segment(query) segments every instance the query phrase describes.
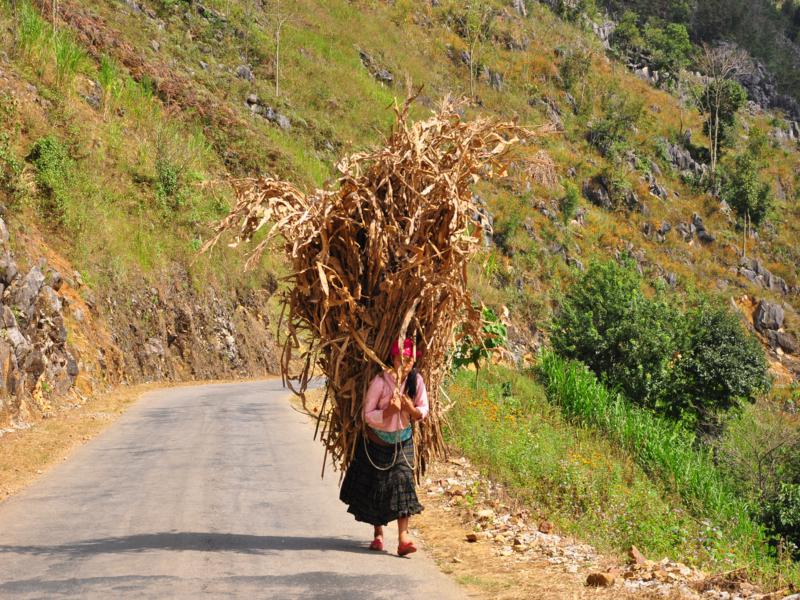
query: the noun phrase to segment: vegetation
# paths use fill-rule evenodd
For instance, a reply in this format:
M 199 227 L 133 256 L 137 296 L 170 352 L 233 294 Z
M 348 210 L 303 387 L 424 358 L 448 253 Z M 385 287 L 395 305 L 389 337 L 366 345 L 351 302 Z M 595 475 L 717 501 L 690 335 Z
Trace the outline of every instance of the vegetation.
M 629 260 L 620 265 L 614 262 L 592 263 L 586 272 L 566 293 L 554 320 L 551 338 L 554 350 L 563 356 L 583 361 L 608 385 L 623 392 L 632 401 L 669 417 L 706 430 L 720 421 L 720 416 L 745 401 L 751 401 L 768 388 L 769 382 L 764 354 L 757 341 L 745 333 L 736 317 L 725 309 L 702 302 L 686 311 L 659 286 L 651 298 L 644 294 L 642 278 L 633 262 Z
M 450 414 L 447 437 L 479 465 L 509 486 L 513 492 L 536 504 L 565 531 L 574 533 L 603 549 L 624 552 L 632 543 L 651 556 L 669 556 L 702 568 L 719 571 L 746 564 L 767 578 L 798 577 L 775 558 L 765 530 L 750 515 L 751 506 L 737 494 L 735 486 L 715 467 L 711 451 L 693 448 L 693 434 L 679 425 L 626 403 L 618 394 L 609 393 L 585 368 L 547 353 L 541 358 L 540 371 L 544 389 L 526 374 L 493 366 L 480 381 L 461 371 L 450 385 L 449 396 L 459 398 Z

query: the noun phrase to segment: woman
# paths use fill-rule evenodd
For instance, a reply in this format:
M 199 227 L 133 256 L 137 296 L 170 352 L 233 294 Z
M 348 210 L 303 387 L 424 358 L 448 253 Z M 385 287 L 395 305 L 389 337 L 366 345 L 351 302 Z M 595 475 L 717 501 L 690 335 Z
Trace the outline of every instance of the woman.
M 397 342 L 392 346 L 391 355 L 394 370 L 381 372 L 371 381 L 363 405 L 362 414 L 366 427 L 366 433 L 359 442 L 354 458 L 347 471 L 341 488 L 340 497 L 356 520 L 374 525 L 374 538 L 370 546 L 370 550 L 383 550 L 383 526 L 396 519 L 398 523 L 398 555 L 403 556 L 415 552 L 416 548 L 408 533 L 409 517 L 424 510 L 416 495 L 414 480 L 414 449 L 411 423 L 425 418 L 428 413 L 428 400 L 425 385 L 415 366 L 416 353 L 413 340 L 405 339 L 401 350 Z M 396 385 L 397 377 L 400 381 L 399 391 Z

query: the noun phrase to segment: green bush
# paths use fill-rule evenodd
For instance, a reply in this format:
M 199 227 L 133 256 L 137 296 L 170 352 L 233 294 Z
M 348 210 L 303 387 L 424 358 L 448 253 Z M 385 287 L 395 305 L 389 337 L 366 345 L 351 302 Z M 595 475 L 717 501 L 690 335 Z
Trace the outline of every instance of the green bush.
M 564 183 L 565 195 L 559 200 L 559 207 L 562 220 L 565 225 L 569 223 L 575 216 L 580 197 L 580 193 L 577 187 L 572 182 L 568 181 Z
M 665 25 L 660 20 L 652 19 L 644 26 L 644 41 L 646 50 L 649 55 L 651 67 L 659 71 L 660 75 L 670 80 L 675 80 L 680 71 L 689 65 L 693 49 L 686 27 L 682 24 L 670 23 Z
M 741 221 L 748 217 L 753 225 L 758 226 L 766 219 L 772 206 L 773 201 L 770 184 L 760 179 L 759 171 L 756 159 L 750 151 L 746 151 L 737 157 L 730 168 L 726 169 L 722 191 L 722 196 L 733 209 Z
M 59 140 L 53 136 L 47 136 L 36 141 L 27 157 L 28 161 L 32 163 L 36 170 L 36 182 L 41 194 L 39 205 L 39 210 L 49 216 L 55 216 L 58 222 L 63 222 L 75 171 L 75 162 L 71 157 L 67 147 Z
M 477 372 L 482 361 L 488 358 L 493 350 L 505 346 L 507 342 L 507 329 L 493 309 L 484 306 L 481 313 L 483 323 L 481 331 L 481 340 L 474 340 L 471 336 L 467 336 L 456 350 L 452 358 L 453 367 L 457 369 L 469 365 L 473 365 Z
M 624 149 L 627 144 L 630 134 L 641 118 L 644 103 L 639 99 L 633 100 L 618 91 L 610 91 L 603 96 L 601 103 L 603 116 L 595 121 L 591 126 L 587 135 L 587 140 L 605 156 L 617 157 Z
M 718 423 L 725 412 L 753 399 L 769 387 L 766 360 L 758 343 L 744 331 L 737 318 L 726 309 L 703 302 L 688 311 L 678 307 L 659 286 L 651 298 L 643 292 L 643 280 L 632 260 L 622 262 L 592 263 L 580 279 L 569 288 L 552 323 L 551 341 L 556 352 L 563 356 L 579 360 L 587 365 L 607 384 L 620 391 L 632 401 L 704 431 L 712 424 Z
M 636 12 L 630 10 L 626 10 L 621 17 L 609 40 L 613 48 L 625 55 L 631 56 L 641 52 L 644 42 L 639 26 L 639 17 Z
M 156 160 L 155 167 L 156 172 L 155 185 L 156 196 L 163 210 L 176 210 L 183 204 L 181 176 L 181 169 L 174 162 L 163 156 L 159 156 Z
M 648 299 L 642 291 L 642 280 L 632 261 L 626 261 L 621 265 L 611 261 L 606 263 L 592 262 L 584 274 L 567 292 L 555 317 L 551 333 L 551 342 L 556 352 L 563 356 L 579 360 L 586 364 L 606 382 L 613 387 L 621 389 L 625 395 L 637 403 L 655 408 L 659 399 L 663 397 L 673 352 L 677 346 L 675 326 L 678 320 L 675 312 L 659 295 L 654 299 Z
M 730 144 L 731 138 L 731 133 L 736 122 L 736 114 L 745 104 L 747 100 L 747 94 L 744 88 L 736 81 L 725 79 L 713 79 L 704 87 L 695 93 L 695 99 L 697 106 L 704 118 L 704 133 L 710 137 L 713 141 L 715 129 L 718 129 L 718 139 L 720 147 Z
M 683 418 L 707 433 L 717 434 L 722 416 L 728 411 L 739 406 L 744 401 L 751 402 L 770 387 L 767 362 L 762 348 L 757 340 L 745 332 L 738 317 L 725 308 L 703 303 L 687 312 L 682 320 L 686 323 L 671 372 L 667 396 L 660 401 L 664 412 L 675 418 Z
M 777 496 L 768 508 L 768 513 L 772 527 L 783 539 L 788 546 L 788 550 L 798 559 L 800 559 L 800 483 L 783 483 Z

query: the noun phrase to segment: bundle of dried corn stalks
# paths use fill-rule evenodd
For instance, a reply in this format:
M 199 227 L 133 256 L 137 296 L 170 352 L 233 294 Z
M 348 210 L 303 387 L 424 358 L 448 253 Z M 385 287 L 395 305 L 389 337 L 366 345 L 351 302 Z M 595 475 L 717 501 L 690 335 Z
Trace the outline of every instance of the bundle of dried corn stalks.
M 467 262 L 481 244 L 474 218 L 477 212 L 470 187 L 480 179 L 504 173 L 506 151 L 527 132 L 510 123 L 482 119 L 466 122 L 460 117 L 457 104 L 446 99 L 437 115 L 425 121 L 409 124 L 409 102 L 395 109 L 397 121 L 384 148 L 351 156 L 340 162 L 338 188 L 305 194 L 291 184 L 268 178 L 246 180 L 237 184 L 238 204 L 218 226 L 210 248 L 226 230 L 238 230 L 237 240 L 250 239 L 257 230 L 272 222 L 271 234 L 281 234 L 292 269 L 291 286 L 285 298 L 287 335 L 282 352 L 282 373 L 285 381 L 305 401 L 305 390 L 317 364 L 327 379 L 325 402 L 319 414 L 317 430 L 336 467 L 344 470 L 351 461 L 362 429 L 361 404 L 371 379 L 387 364 L 392 342 L 407 335 L 416 339 L 421 355 L 417 364 L 429 391 L 430 415 L 415 431 L 418 453 L 418 473 L 423 473 L 431 457 L 442 452 L 440 385 L 447 371 L 447 356 L 459 335 L 480 336 L 480 311 L 474 309 L 467 287 Z M 249 255 L 248 266 L 258 259 L 268 245 L 269 236 Z M 289 372 L 298 354 L 302 357 L 300 372 Z

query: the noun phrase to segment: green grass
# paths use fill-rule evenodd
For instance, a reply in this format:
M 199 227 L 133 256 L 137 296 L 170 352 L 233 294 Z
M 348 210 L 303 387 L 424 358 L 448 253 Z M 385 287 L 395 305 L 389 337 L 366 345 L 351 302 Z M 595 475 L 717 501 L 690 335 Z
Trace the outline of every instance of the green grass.
M 799 567 L 782 565 L 778 562 L 765 530 L 752 516 L 757 509 L 740 496 L 734 484 L 715 464 L 711 451 L 695 442 L 694 435 L 680 424 L 656 416 L 645 409 L 633 406 L 618 394 L 609 391 L 580 363 L 567 361 L 550 352 L 541 355 L 539 371 L 551 402 L 560 408 L 564 417 L 576 426 L 589 427 L 597 431 L 617 447 L 621 448 L 654 479 L 681 498 L 682 503 L 697 519 L 706 519 L 719 531 L 721 544 L 713 558 L 715 563 L 749 567 L 756 576 L 771 578 L 786 577 L 795 582 L 800 581 Z

